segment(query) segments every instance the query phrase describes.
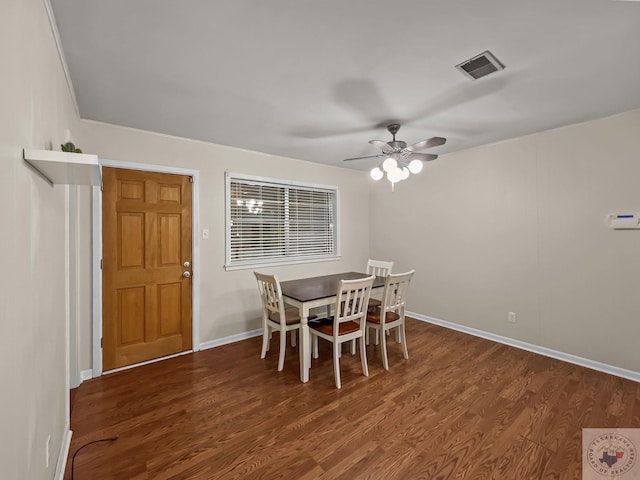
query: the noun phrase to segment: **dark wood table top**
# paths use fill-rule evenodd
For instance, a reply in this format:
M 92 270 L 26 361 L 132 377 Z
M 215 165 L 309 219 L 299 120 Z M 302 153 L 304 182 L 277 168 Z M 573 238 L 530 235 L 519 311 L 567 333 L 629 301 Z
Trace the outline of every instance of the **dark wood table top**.
M 280 282 L 282 292 L 283 296 L 287 296 L 300 302 L 307 302 L 336 295 L 339 284 L 341 280 L 350 280 L 364 278 L 368 277 L 368 274 L 356 272 L 343 272 L 345 273 L 334 274 Z M 373 284 L 373 288 L 385 286 L 385 277 L 376 277 Z

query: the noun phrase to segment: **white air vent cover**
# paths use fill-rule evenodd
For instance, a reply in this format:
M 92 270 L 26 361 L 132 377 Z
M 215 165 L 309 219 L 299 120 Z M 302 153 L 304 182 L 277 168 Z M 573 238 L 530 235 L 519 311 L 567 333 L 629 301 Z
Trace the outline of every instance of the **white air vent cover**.
M 476 56 L 457 65 L 455 67 L 467 76 L 475 80 L 505 68 L 505 66 L 488 50 Z

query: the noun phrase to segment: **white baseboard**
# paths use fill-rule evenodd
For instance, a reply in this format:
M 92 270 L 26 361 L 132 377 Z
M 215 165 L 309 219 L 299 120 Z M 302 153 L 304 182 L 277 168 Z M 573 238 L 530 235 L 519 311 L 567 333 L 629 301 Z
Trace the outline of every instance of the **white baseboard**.
M 524 350 L 570 363 L 616 376 L 631 380 L 636 382 L 640 382 L 640 373 L 571 354 L 517 340 L 470 327 L 442 320 L 413 312 L 406 312 L 407 316 L 429 323 L 465 333 Z
M 69 428 L 69 424 L 67 424 L 65 429 L 64 436 L 60 449 L 57 461 L 54 479 L 57 480 L 63 480 L 69 453 L 70 445 L 73 432 Z
M 92 378 L 93 378 L 93 371 L 92 369 L 88 369 L 86 370 L 82 370 L 80 373 L 80 377 L 81 383 Z
M 216 347 L 232 343 L 262 335 L 262 328 L 250 331 L 241 333 L 206 342 L 200 344 L 200 349 L 202 350 Z

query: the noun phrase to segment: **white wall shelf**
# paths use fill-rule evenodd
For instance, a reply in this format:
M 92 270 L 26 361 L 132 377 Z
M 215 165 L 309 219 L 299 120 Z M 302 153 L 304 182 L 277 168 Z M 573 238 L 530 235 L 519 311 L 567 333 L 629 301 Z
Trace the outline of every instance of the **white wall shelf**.
M 24 149 L 23 154 L 24 160 L 30 164 L 49 180 L 53 184 L 90 185 L 101 186 L 101 172 L 97 155 L 64 152 L 46 150 Z

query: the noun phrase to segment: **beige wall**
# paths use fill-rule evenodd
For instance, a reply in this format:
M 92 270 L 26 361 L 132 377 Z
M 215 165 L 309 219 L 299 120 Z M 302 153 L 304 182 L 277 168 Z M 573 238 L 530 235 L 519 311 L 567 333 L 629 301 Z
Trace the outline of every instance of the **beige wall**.
M 341 260 L 300 265 L 265 267 L 260 270 L 277 272 L 281 280 L 298 277 L 318 275 L 339 271 L 364 270 L 369 252 L 369 215 L 368 204 L 370 180 L 366 173 L 269 155 L 99 123 L 82 121 L 80 131 L 85 151 L 95 153 L 104 159 L 152 164 L 198 170 L 200 175 L 200 227 L 210 229 L 210 240 L 200 240 L 200 342 L 203 343 L 260 328 L 260 304 L 253 270 L 225 271 L 224 171 L 267 177 L 338 186 L 340 194 L 340 226 Z M 91 368 L 91 360 L 85 356 L 82 360 L 82 369 Z
M 376 258 L 396 260 L 395 272 L 416 268 L 408 309 L 414 312 L 640 372 L 638 345 L 640 334 L 640 231 L 615 231 L 606 227 L 605 219 L 608 213 L 640 212 L 640 134 L 640 110 L 449 155 L 428 164 L 420 175 L 398 185 L 394 194 L 384 184 L 371 188 L 371 255 Z M 517 324 L 507 323 L 507 312 L 517 313 Z
M 396 271 L 416 268 L 410 310 L 640 372 L 636 343 L 640 333 L 638 284 L 640 231 L 611 231 L 604 226 L 606 213 L 640 211 L 635 181 L 640 175 L 640 111 L 446 156 L 429 164 L 421 175 L 401 184 L 393 195 L 385 184 L 371 186 L 367 174 L 225 147 L 77 120 L 42 2 L 38 0 L 7 0 L 0 7 L 4 24 L 0 32 L 0 63 L 6 67 L 0 77 L 0 144 L 1 254 L 4 274 L 0 277 L 1 409 L 0 466 L 3 478 L 51 479 L 66 427 L 66 389 L 65 186 L 52 187 L 21 160 L 22 147 L 49 148 L 62 142 L 68 128 L 84 150 L 109 159 L 180 167 L 200 170 L 200 225 L 211 230 L 211 239 L 201 241 L 201 343 L 258 328 L 259 303 L 251 270 L 224 271 L 224 171 L 336 185 L 341 191 L 342 261 L 268 268 L 284 278 L 361 269 L 369 256 L 396 260 Z M 77 330 L 81 368 L 90 369 L 90 221 L 88 188 L 80 188 L 78 291 L 76 302 L 81 320 Z M 51 434 L 51 462 L 45 468 L 45 444 Z M 506 323 L 507 311 L 517 312 L 517 324 Z
M 0 218 L 0 264 L 3 270 L 0 279 L 0 398 L 0 477 L 8 479 L 49 479 L 53 477 L 67 422 L 65 268 L 65 186 L 52 187 L 22 160 L 22 148 L 44 148 L 64 142 L 66 130 L 75 126 L 76 118 L 43 3 L 39 0 L 6 0 L 1 3 L 0 15 L 3 20 L 0 32 L 0 103 L 2 110 L 0 117 Z M 51 434 L 51 464 L 45 468 L 45 444 Z

